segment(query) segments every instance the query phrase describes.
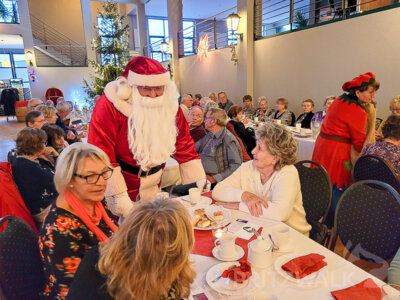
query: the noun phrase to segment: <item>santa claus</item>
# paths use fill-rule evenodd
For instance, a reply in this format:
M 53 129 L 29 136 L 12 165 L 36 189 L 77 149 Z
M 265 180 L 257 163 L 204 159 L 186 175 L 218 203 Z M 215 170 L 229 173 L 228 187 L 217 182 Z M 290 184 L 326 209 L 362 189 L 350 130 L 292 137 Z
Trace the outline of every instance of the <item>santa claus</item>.
M 153 199 L 159 190 L 159 185 L 164 164 L 172 156 L 180 165 L 182 184 L 196 182 L 198 187 L 203 188 L 206 176 L 199 156 L 195 149 L 186 120 L 178 104 L 178 92 L 175 84 L 171 81 L 169 72 L 163 68 L 159 62 L 146 57 L 137 57 L 129 62 L 121 76 L 106 86 L 103 94 L 98 101 L 94 109 L 90 123 L 88 142 L 97 146 L 106 152 L 115 168 L 112 176 L 109 180 L 106 192 L 106 199 L 109 207 L 114 214 L 123 216 L 127 214 L 132 206 L 132 201 L 139 199 Z

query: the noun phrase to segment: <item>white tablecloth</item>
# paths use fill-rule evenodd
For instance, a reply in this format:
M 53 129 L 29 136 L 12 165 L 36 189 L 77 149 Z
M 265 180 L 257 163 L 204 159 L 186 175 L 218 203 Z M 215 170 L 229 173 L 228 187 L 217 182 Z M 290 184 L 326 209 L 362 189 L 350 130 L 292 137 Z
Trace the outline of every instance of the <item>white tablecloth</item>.
M 312 157 L 315 145 L 315 140 L 312 138 L 308 138 L 296 137 L 297 136 L 294 137 L 298 144 L 298 148 L 297 159 L 298 161 L 305 160 L 312 160 Z
M 325 260 L 327 262 L 328 274 L 324 281 L 316 285 L 310 286 L 299 285 L 289 281 L 277 274 L 273 265 L 263 270 L 255 269 L 260 275 L 259 287 L 250 295 L 238 297 L 227 296 L 216 292 L 209 287 L 205 280 L 205 276 L 210 267 L 222 262 L 215 258 L 196 255 L 191 255 L 197 275 L 194 285 L 194 289 L 203 289 L 216 299 L 245 299 L 248 297 L 255 300 L 262 299 L 297 300 L 314 300 L 334 299 L 329 292 L 349 287 L 369 278 L 373 279 L 378 286 L 384 285 L 385 283 L 337 255 L 333 252 L 322 246 L 305 236 L 290 228 L 290 238 L 295 246 L 295 252 L 307 254 L 312 253 L 317 253 L 326 257 Z M 231 210 L 233 219 L 240 218 L 244 218 L 252 222 L 257 223 L 265 228 L 269 229 L 278 222 L 257 218 L 236 210 Z M 274 262 L 277 257 L 284 254 L 274 253 Z

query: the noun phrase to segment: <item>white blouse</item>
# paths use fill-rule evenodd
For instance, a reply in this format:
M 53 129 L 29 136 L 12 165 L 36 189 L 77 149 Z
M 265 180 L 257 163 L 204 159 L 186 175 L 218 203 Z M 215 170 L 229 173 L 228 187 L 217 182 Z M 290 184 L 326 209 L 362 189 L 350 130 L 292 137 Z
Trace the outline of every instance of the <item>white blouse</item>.
M 303 205 L 299 176 L 296 168 L 292 165 L 286 166 L 279 170 L 274 172 L 267 182 L 263 185 L 261 182 L 260 172 L 252 165 L 252 160 L 243 164 L 230 176 L 217 184 L 212 193 L 212 197 L 218 201 L 229 202 L 239 202 L 239 210 L 250 213 L 246 204 L 241 200 L 242 194 L 246 191 L 254 194 L 266 201 L 268 208 L 262 207 L 263 213 L 261 217 L 284 222 L 296 230 L 307 235 L 312 228 L 306 221 L 306 214 Z

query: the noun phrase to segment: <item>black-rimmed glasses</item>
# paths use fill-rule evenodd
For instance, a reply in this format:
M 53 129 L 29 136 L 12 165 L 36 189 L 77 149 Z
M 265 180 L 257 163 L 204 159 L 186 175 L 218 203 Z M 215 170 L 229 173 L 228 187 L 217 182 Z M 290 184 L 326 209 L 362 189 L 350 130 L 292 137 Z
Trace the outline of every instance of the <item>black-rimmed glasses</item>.
M 104 180 L 108 180 L 112 175 L 113 173 L 113 169 L 109 169 L 99 174 L 93 174 L 85 176 L 74 173 L 74 176 L 84 179 L 85 179 L 88 184 L 96 184 L 101 176 L 102 176 Z

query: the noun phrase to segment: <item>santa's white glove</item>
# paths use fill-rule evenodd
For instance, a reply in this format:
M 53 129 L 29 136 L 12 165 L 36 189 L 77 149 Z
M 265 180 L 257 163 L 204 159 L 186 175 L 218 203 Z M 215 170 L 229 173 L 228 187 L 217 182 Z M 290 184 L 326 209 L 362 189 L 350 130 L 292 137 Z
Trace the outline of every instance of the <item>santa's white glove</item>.
M 106 197 L 107 206 L 111 211 L 114 215 L 125 217 L 128 215 L 133 205 L 133 203 L 129 196 L 127 192 L 125 190 L 125 192 L 115 195 Z
M 127 187 L 123 176 L 121 172 L 121 168 L 118 166 L 113 169 L 113 173 L 111 177 L 107 182 L 107 186 L 105 194 L 106 201 L 109 208 L 114 215 L 122 216 L 126 216 L 129 212 L 133 205 L 133 204 L 127 192 Z
M 208 182 L 208 180 L 204 178 L 205 179 L 203 179 L 196 181 L 196 184 L 198 188 L 203 192 L 201 193 L 209 192 L 211 189 L 211 184 L 209 180 Z

